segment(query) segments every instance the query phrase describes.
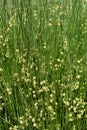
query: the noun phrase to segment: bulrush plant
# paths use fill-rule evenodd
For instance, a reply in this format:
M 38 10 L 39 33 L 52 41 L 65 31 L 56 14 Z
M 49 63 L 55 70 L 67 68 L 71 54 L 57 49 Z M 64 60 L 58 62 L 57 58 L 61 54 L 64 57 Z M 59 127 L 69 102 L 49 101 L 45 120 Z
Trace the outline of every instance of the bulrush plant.
M 10 7 L 10 15 L 8 19 L 6 11 L 2 0 L 1 2 L 2 8 L 0 8 L 0 57 L 0 130 L 87 130 L 87 73 L 87 44 L 86 46 L 87 38 L 87 14 L 86 16 L 87 8 L 87 4 L 86 0 L 69 0 L 71 1 L 65 0 L 42 0 L 31 0 L 33 1 L 28 0 L 24 1 L 20 0 L 16 1 L 12 0 Z M 9 3 L 8 1 L 6 6 L 9 7 Z

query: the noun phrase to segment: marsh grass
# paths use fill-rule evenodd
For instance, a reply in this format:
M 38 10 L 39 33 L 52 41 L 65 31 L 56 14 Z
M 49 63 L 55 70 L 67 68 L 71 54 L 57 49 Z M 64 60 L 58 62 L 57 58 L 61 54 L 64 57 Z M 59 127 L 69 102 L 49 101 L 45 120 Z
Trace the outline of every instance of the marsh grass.
M 65 0 L 42 0 L 28 0 L 24 1 L 20 0 L 12 0 L 9 7 L 9 2 L 5 4 L 1 1 L 2 8 L 0 8 L 0 71 L 0 129 L 3 130 L 87 130 L 87 14 L 86 16 L 87 8 L 87 2 L 84 0 L 69 0 L 71 1 Z M 6 7 L 10 8 L 8 13 Z

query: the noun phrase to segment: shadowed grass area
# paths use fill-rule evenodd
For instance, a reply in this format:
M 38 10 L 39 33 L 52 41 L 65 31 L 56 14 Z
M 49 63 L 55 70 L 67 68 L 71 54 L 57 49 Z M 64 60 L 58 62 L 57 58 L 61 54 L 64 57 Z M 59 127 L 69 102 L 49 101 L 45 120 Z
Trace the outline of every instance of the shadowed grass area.
M 20 0 L 4 1 L 1 0 L 0 17 L 0 129 L 3 130 L 87 130 L 87 44 L 87 14 L 86 16 L 87 8 L 87 4 L 86 0 L 69 0 L 71 1 L 65 0 L 29 0 L 24 1 Z

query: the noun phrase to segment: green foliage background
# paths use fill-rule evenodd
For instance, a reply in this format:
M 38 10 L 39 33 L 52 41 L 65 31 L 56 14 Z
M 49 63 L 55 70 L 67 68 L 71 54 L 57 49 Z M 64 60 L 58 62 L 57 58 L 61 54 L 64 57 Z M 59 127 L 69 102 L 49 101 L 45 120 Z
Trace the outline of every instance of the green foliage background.
M 5 1 L 1 0 L 0 7 L 0 130 L 87 130 L 87 1 L 85 0 L 35 0 L 24 0 L 26 1 L 18 0 Z

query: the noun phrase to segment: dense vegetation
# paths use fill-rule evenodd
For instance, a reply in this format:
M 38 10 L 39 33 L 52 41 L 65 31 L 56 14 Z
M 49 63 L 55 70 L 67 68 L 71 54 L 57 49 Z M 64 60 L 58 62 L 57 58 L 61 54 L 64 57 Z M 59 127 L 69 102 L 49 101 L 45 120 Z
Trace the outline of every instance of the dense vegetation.
M 10 0 L 1 0 L 0 17 L 0 130 L 87 130 L 87 4 L 86 0 Z

